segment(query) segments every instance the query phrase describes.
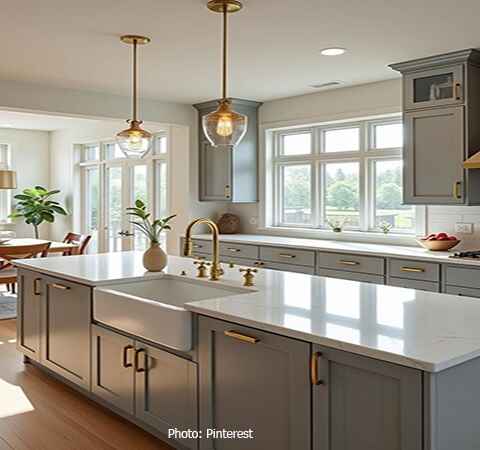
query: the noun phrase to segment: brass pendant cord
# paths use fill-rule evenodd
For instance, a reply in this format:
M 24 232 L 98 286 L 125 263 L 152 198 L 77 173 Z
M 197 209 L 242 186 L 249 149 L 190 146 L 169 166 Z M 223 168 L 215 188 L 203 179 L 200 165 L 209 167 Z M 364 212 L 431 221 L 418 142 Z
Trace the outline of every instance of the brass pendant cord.
M 133 120 L 131 121 L 137 121 L 137 43 L 137 39 L 133 39 L 133 97 L 132 95 L 133 101 L 133 108 L 132 106 Z
M 228 35 L 228 14 L 227 10 L 229 6 L 225 5 L 223 11 L 223 64 L 222 71 L 223 69 L 222 76 L 223 80 L 222 81 L 222 94 L 224 101 L 227 97 L 227 61 L 228 53 L 227 55 Z

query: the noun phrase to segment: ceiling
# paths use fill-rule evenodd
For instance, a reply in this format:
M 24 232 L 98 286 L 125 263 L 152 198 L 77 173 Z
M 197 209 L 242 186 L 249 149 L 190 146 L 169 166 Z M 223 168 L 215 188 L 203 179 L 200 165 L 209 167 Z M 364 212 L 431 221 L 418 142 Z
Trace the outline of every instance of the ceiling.
M 220 34 L 220 17 L 205 8 L 206 0 L 144 0 L 137 2 L 122 0 L 43 1 L 33 0 L 16 0 L 3 3 L 0 36 L 3 42 L 0 79 L 15 80 L 47 85 L 127 95 L 130 91 L 130 49 L 118 40 L 119 35 L 127 33 L 144 34 L 152 37 L 152 43 L 140 49 L 142 67 L 141 82 L 142 96 L 161 100 L 190 103 L 216 98 L 219 94 Z M 316 92 L 310 85 L 340 79 L 345 85 L 366 83 L 397 76 L 385 66 L 390 63 L 464 48 L 480 46 L 478 27 L 480 4 L 477 0 L 463 0 L 460 5 L 444 0 L 406 0 L 398 1 L 372 0 L 245 0 L 245 9 L 231 18 L 231 96 L 264 101 L 276 98 Z M 322 57 L 318 50 L 330 46 L 347 47 L 349 53 L 338 57 Z
M 52 131 L 71 128 L 75 126 L 100 123 L 100 121 L 88 119 L 46 115 L 18 112 L 0 110 L 0 129 L 4 128 L 8 128 L 28 130 Z

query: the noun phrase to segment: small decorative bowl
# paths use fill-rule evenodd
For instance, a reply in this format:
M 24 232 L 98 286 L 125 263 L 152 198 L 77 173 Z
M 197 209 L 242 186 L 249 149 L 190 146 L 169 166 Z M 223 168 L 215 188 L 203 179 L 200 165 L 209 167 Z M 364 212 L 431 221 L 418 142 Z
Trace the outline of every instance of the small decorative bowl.
M 428 250 L 433 251 L 447 251 L 457 245 L 462 241 L 458 240 L 425 240 L 417 239 L 417 241 L 420 245 Z

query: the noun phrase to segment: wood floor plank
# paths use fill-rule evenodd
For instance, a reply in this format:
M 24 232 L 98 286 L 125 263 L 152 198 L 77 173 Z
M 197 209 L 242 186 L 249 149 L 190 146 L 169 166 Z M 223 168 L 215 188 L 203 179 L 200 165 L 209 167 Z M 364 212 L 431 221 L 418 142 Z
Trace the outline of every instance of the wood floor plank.
M 147 433 L 138 427 L 83 396 L 79 393 L 48 375 L 33 365 L 23 365 L 21 354 L 15 348 L 16 325 L 14 320 L 0 321 L 0 398 L 15 398 L 19 405 L 0 405 L 0 450 L 173 450 L 171 447 Z M 20 411 L 9 412 L 9 406 L 19 406 Z M 24 405 L 25 411 L 20 410 Z

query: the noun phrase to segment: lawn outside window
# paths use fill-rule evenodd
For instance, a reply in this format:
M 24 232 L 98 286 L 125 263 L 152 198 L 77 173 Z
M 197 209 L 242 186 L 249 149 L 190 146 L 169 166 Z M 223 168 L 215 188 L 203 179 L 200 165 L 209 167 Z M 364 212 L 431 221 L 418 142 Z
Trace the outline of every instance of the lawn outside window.
M 394 116 L 387 117 L 273 130 L 265 130 L 269 140 L 265 157 L 266 164 L 265 169 L 266 179 L 264 208 L 265 226 L 281 229 L 291 229 L 304 228 L 314 230 L 330 230 L 336 224 L 341 224 L 344 231 L 379 233 L 386 224 L 392 234 L 414 235 L 419 232 L 419 225 L 422 221 L 423 208 L 403 204 L 402 167 L 403 126 L 400 115 Z

